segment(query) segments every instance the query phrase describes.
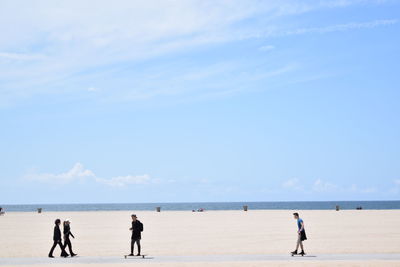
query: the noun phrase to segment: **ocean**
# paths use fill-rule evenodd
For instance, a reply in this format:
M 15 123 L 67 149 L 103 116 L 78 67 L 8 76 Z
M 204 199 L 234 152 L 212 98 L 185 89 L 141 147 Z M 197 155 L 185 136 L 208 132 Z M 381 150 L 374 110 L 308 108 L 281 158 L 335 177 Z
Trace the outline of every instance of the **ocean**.
M 201 209 L 208 210 L 242 210 L 244 205 L 247 205 L 249 210 L 333 210 L 337 205 L 344 210 L 353 210 L 360 206 L 364 209 L 384 210 L 389 209 L 400 209 L 400 201 L 308 201 L 306 202 L 208 202 L 186 203 L 119 203 L 85 204 L 36 204 L 14 205 L 0 205 L 5 212 L 28 212 L 37 211 L 37 208 L 41 208 L 45 211 L 132 211 L 139 211 L 154 210 L 159 206 L 161 210 L 172 211 L 189 211 Z

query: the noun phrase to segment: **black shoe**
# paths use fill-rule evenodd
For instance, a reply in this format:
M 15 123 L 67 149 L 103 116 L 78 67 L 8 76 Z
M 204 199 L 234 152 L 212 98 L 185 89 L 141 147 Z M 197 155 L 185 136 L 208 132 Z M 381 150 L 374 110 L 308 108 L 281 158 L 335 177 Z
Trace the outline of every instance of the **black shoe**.
M 48 255 L 49 258 L 54 258 L 54 256 L 52 255 Z
M 293 255 L 297 255 L 297 250 L 294 251 L 290 253 Z
M 63 254 L 60 256 L 65 258 L 69 256 L 69 254 Z
M 141 256 L 139 252 L 136 256 Z
M 306 253 L 303 251 L 302 250 L 299 254 L 299 255 L 304 256 Z
M 73 253 L 72 252 L 71 257 L 74 257 L 78 255 Z
M 132 253 L 127 256 L 134 256 L 134 254 Z

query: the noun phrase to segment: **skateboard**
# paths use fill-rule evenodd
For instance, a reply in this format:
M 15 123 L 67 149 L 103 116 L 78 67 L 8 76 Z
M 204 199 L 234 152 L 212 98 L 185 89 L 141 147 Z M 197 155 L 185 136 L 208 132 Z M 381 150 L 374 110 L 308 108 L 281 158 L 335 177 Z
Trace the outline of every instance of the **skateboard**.
M 144 259 L 147 257 L 145 256 L 149 256 L 147 254 L 143 254 L 139 256 L 134 255 L 132 256 L 128 255 L 124 255 L 124 258 L 127 259 L 128 257 L 131 258 L 140 258 Z
M 302 254 L 301 253 L 297 254 L 291 253 L 292 258 L 293 257 L 295 256 L 299 256 L 304 257 L 302 256 L 306 255 L 306 253 Z

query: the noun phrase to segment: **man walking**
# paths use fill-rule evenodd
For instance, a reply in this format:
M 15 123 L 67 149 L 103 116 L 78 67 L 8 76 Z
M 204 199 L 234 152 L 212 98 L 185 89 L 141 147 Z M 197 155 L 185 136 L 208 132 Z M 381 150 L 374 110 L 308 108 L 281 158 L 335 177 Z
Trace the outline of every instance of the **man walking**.
M 53 235 L 53 240 L 54 242 L 48 255 L 48 257 L 53 258 L 54 258 L 53 253 L 54 250 L 57 245 L 59 245 L 61 249 L 61 256 L 63 257 L 67 257 L 69 256 L 65 251 L 61 241 L 61 234 L 60 227 L 59 227 L 61 223 L 60 219 L 56 219 L 55 221 L 55 225 Z
M 136 242 L 138 249 L 138 254 L 135 256 L 140 256 L 141 254 L 141 246 L 140 242 L 141 238 L 141 233 L 143 230 L 143 225 L 138 219 L 137 221 L 137 216 L 134 214 L 131 215 L 132 221 L 132 227 L 129 229 L 132 231 L 131 240 L 131 252 L 129 256 L 134 256 L 134 245 Z
M 297 254 L 303 256 L 305 255 L 304 249 L 303 246 L 303 241 L 307 239 L 304 227 L 304 223 L 302 219 L 300 218 L 298 213 L 296 212 L 297 213 L 293 213 L 294 217 L 297 221 L 298 230 L 297 232 L 298 234 L 296 247 L 295 251 L 291 252 L 292 256 Z M 299 245 L 301 248 L 301 252 L 298 254 L 298 249 Z

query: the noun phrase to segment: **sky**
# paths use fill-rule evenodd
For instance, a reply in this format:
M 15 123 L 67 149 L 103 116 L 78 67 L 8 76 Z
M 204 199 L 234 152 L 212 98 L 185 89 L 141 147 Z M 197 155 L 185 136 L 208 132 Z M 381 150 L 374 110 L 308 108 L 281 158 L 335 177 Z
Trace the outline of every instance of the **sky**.
M 156 202 L 381 200 L 400 200 L 400 1 L 391 0 L 261 1 L 252 0 L 212 1 L 179 0 L 113 1 L 38 1 L 0 0 L 0 204 L 73 203 L 133 203 Z

